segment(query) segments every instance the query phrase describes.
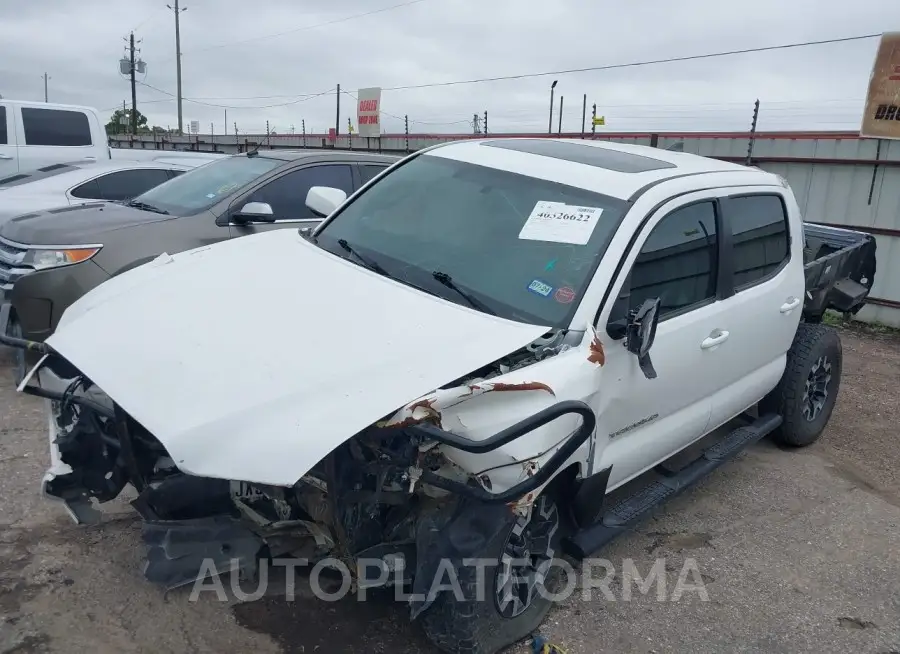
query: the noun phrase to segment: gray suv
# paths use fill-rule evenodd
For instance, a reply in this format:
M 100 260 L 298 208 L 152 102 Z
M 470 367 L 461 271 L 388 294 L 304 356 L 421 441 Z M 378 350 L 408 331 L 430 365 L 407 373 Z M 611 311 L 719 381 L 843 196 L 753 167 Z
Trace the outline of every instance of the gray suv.
M 349 152 L 261 151 L 229 157 L 201 166 L 123 203 L 96 203 L 65 207 L 18 216 L 0 226 L 0 303 L 12 303 L 10 334 L 41 342 L 51 335 L 65 309 L 82 295 L 117 274 L 150 261 L 165 251 L 170 254 L 270 229 L 314 227 L 323 219 L 306 208 L 306 194 L 312 186 L 336 187 L 350 194 L 400 158 L 395 156 Z

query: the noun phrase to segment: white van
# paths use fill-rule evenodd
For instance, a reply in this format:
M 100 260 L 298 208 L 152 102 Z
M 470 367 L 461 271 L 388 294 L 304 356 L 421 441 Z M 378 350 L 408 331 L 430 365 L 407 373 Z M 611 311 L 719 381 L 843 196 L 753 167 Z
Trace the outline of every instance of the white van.
M 107 135 L 96 110 L 89 107 L 0 99 L 0 176 L 31 170 L 51 164 L 109 160 L 111 156 Z

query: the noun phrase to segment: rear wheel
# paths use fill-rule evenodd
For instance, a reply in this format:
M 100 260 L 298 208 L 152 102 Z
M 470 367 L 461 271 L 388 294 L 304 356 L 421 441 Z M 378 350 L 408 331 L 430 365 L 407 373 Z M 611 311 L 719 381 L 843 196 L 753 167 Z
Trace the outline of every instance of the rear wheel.
M 783 418 L 782 425 L 774 434 L 775 439 L 785 445 L 797 447 L 810 445 L 818 439 L 828 422 L 834 408 L 839 390 L 842 366 L 842 348 L 840 338 L 835 329 L 819 324 L 800 323 L 792 345 L 788 353 L 785 371 L 779 385 L 763 402 L 763 410 L 778 412 Z
M 481 556 L 494 562 L 482 574 L 484 587 L 478 588 L 478 577 L 475 566 L 462 566 L 458 572 L 459 585 L 464 596 L 462 601 L 451 591 L 442 592 L 421 617 L 425 633 L 439 649 L 450 654 L 491 654 L 528 636 L 543 622 L 553 603 L 551 594 L 558 590 L 562 577 L 562 569 L 555 563 L 563 530 L 560 513 L 552 497 L 544 495 L 536 501 L 529 520 L 514 524 L 511 529 L 500 534 L 487 546 Z

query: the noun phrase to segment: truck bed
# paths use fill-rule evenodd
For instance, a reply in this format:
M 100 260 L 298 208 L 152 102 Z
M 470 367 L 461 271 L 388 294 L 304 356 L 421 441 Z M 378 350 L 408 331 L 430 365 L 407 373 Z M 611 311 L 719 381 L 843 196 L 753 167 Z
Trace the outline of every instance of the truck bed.
M 856 231 L 808 223 L 804 223 L 804 255 L 806 286 L 806 294 L 804 306 L 804 318 L 809 322 L 819 322 L 827 308 L 844 313 L 855 314 L 864 306 L 874 280 L 876 265 L 876 241 L 871 235 Z

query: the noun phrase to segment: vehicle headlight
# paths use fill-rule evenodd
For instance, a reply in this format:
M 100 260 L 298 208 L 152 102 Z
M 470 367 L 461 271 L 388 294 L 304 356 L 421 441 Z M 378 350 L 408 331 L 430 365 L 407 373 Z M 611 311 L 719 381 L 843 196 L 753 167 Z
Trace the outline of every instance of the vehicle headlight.
M 74 264 L 88 260 L 101 250 L 101 246 L 74 246 L 63 249 L 37 247 L 30 249 L 26 255 L 24 262 L 38 270 Z

